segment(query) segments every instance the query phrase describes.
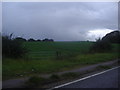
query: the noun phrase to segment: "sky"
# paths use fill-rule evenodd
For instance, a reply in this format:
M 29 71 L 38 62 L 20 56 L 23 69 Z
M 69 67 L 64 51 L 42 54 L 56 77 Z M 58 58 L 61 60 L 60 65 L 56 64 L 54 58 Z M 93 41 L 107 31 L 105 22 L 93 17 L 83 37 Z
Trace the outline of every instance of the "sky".
M 3 2 L 2 5 L 2 33 L 4 34 L 8 34 L 12 33 L 16 37 L 22 37 L 27 39 L 31 38 L 38 39 L 42 39 L 46 38 L 53 39 L 56 41 L 84 41 L 86 40 L 93 41 L 99 38 L 112 31 L 117 30 L 118 30 L 118 3 L 116 2 Z
M 2 32 L 2 3 L 0 1 L 0 32 Z

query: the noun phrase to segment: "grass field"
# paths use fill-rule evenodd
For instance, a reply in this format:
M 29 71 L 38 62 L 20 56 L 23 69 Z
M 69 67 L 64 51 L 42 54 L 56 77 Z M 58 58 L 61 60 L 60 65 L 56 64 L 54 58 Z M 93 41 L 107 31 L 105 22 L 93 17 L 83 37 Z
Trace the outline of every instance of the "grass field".
M 27 59 L 11 59 L 5 58 L 7 59 L 3 60 L 3 66 L 2 64 L 3 71 L 2 69 L 3 80 L 8 79 L 13 77 L 17 77 L 26 76 L 37 74 L 47 74 L 49 73 L 62 71 L 78 67 L 81 67 L 87 65 L 95 64 L 97 63 L 109 61 L 118 58 L 118 54 L 117 49 L 118 49 L 118 45 L 112 45 L 114 46 L 113 51 L 115 52 L 105 53 L 96 53 L 92 54 L 90 53 L 86 53 L 88 52 L 90 47 L 93 43 L 91 42 L 25 42 L 24 45 L 29 51 L 29 53 L 27 54 L 29 58 Z M 56 52 L 62 53 L 61 54 L 60 58 L 56 58 Z
M 80 54 L 80 53 L 84 53 L 88 52 L 89 48 L 93 43 L 91 42 L 25 42 L 24 44 L 26 48 L 27 48 L 29 52 L 28 57 L 31 59 L 43 59 L 47 58 L 45 59 L 49 58 L 47 59 L 53 58 L 51 59 L 56 58 L 58 52 L 58 55 L 62 56 L 62 57 Z
M 28 60 L 30 61 L 22 60 L 15 60 L 7 59 L 3 61 L 3 79 L 7 78 L 16 77 L 20 77 L 20 75 L 27 76 L 25 75 L 35 74 L 39 74 L 37 73 L 41 74 L 46 73 L 57 72 L 62 71 L 73 68 L 77 67 L 81 67 L 81 66 L 93 64 L 103 62 L 112 60 L 117 58 L 117 54 L 109 53 L 102 53 L 100 54 L 91 54 L 83 55 L 79 55 L 68 60 Z

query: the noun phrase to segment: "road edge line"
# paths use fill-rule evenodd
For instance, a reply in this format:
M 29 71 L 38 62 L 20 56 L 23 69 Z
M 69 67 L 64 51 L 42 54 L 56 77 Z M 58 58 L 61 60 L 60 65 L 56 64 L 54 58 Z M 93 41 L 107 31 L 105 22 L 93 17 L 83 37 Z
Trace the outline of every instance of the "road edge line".
M 75 80 L 71 82 L 66 83 L 61 85 L 56 86 L 50 89 L 47 90 L 50 90 L 58 88 L 69 85 L 70 84 L 75 83 L 79 81 L 80 81 L 93 77 L 104 73 L 115 69 L 119 68 L 120 66 L 119 66 L 112 68 L 98 73 L 85 77 L 77 80 Z

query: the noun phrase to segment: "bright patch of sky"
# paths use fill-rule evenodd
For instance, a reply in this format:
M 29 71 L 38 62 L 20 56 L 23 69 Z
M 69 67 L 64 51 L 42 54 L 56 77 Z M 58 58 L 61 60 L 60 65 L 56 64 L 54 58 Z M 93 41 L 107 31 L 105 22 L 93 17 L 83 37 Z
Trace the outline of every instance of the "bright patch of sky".
M 94 41 L 96 39 L 101 38 L 106 35 L 106 34 L 111 32 L 115 30 L 107 29 L 94 29 L 96 30 L 92 30 L 88 31 L 87 36 L 88 40 L 90 40 Z

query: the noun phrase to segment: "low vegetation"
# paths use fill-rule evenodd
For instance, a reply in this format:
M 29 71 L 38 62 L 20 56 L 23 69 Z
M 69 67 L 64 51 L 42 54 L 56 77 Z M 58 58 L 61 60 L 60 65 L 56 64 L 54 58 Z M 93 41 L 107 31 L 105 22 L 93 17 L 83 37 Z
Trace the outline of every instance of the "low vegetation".
M 80 74 L 73 72 L 70 72 L 66 73 L 61 75 L 61 76 L 66 79 L 74 78 L 80 76 Z
M 45 78 L 37 76 L 34 76 L 30 77 L 26 83 L 26 86 L 24 87 L 32 88 L 30 87 L 34 88 L 39 85 L 39 86 L 45 84 L 48 80 Z
M 107 34 L 101 39 L 100 38 L 97 40 L 96 41 L 91 47 L 90 50 L 90 52 L 109 52 L 113 51 L 112 48 L 113 50 L 113 45 L 111 44 L 120 44 L 120 31 L 115 31 L 111 32 Z
M 56 74 L 52 74 L 51 76 L 45 78 L 44 76 L 44 78 L 39 76 L 33 76 L 29 78 L 26 82 L 24 87 L 26 87 L 31 88 L 29 87 L 35 88 L 39 87 L 40 88 L 44 88 L 45 85 L 49 85 L 50 87 L 50 84 L 54 84 L 54 83 L 62 81 L 63 82 L 74 80 L 78 78 L 82 77 L 90 73 L 92 73 L 99 70 L 99 71 L 102 70 L 109 69 L 113 66 L 104 65 L 100 65 L 95 68 L 90 70 L 89 70 L 81 72 L 70 72 L 64 73 L 60 75 Z
M 61 79 L 61 77 L 60 76 L 56 74 L 52 74 L 50 77 L 50 80 L 53 81 L 57 81 Z
M 91 42 L 87 42 L 83 41 L 85 42 L 24 42 L 24 44 L 23 44 L 25 47 L 26 48 L 29 50 L 29 53 L 27 54 L 29 59 L 31 60 L 32 59 L 38 59 L 36 60 L 45 59 L 62 59 L 67 58 L 71 57 L 70 58 L 80 54 L 86 53 L 88 52 L 90 47 L 93 43 Z
M 91 52 L 111 52 L 112 50 L 112 44 L 110 42 L 101 40 L 102 39 L 99 39 L 91 46 L 90 51 Z
M 63 60 L 31 60 L 27 61 L 25 60 L 7 59 L 3 61 L 3 79 L 6 79 L 14 77 L 21 77 L 21 75 L 23 76 L 27 76 L 37 74 L 43 74 L 43 73 L 45 74 L 53 72 L 57 72 L 66 70 L 75 68 L 76 67 L 82 67 L 82 66 L 94 64 L 98 63 L 112 60 L 117 58 L 117 54 L 113 53 L 98 53 L 94 54 L 89 54 L 83 55 L 79 55 L 68 60 L 67 59 Z
M 3 80 L 16 77 L 21 77 L 30 76 L 38 74 L 49 74 L 53 72 L 58 72 L 67 70 L 84 66 L 93 64 L 97 64 L 97 63 L 109 61 L 119 58 L 118 55 L 118 45 L 120 44 L 115 43 L 115 44 L 107 42 L 105 42 L 101 39 L 99 39 L 95 42 L 84 41 L 78 42 L 37 42 L 31 41 L 29 42 L 21 38 L 17 38 L 13 39 L 12 34 L 9 36 L 5 36 L 1 37 L 3 38 L 3 63 L 2 68 L 3 68 L 2 72 L 3 76 Z M 59 77 L 55 75 L 52 75 L 51 78 L 54 79 L 58 79 Z M 71 74 L 71 77 L 75 75 L 73 74 Z M 28 51 L 26 54 L 26 50 Z
M 12 34 L 9 36 L 2 36 L 2 50 L 3 58 L 7 57 L 12 58 L 19 58 L 24 56 L 27 50 L 23 47 L 22 42 L 21 42 L 17 40 L 12 38 Z
M 104 69 L 110 69 L 112 67 L 110 66 L 104 65 L 100 65 L 96 67 L 97 70 Z

